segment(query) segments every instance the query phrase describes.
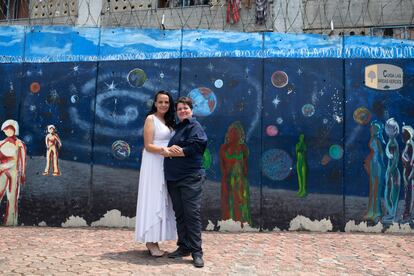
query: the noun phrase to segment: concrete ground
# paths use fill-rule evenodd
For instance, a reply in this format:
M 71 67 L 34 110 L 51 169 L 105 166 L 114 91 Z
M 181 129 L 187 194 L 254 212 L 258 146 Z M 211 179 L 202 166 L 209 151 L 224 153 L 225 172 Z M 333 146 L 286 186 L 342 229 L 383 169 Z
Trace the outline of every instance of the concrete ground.
M 235 233 L 203 232 L 205 267 L 200 269 L 192 266 L 190 257 L 174 260 L 166 257 L 154 258 L 149 255 L 144 245 L 133 242 L 134 231 L 129 229 L 87 228 L 10 227 L 0 227 L 0 275 L 7 275 L 414 275 L 414 234 L 378 234 L 287 232 Z M 170 241 L 162 243 L 162 249 L 172 252 L 175 248 L 175 243 Z

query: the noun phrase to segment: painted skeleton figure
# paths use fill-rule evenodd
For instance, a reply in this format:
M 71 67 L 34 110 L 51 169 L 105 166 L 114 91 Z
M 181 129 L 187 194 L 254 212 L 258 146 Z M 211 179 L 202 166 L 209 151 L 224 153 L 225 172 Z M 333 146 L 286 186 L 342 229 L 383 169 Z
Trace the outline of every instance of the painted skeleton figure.
M 60 176 L 61 174 L 60 169 L 59 171 L 58 156 L 58 151 L 61 147 L 62 145 L 61 141 L 59 137 L 56 133 L 56 129 L 54 125 L 50 125 L 47 127 L 48 133 L 45 138 L 45 142 L 47 150 L 46 157 L 47 161 L 45 169 L 43 173 L 43 175 L 48 175 L 49 173 L 51 163 L 53 167 L 53 176 Z
M 388 159 L 388 165 L 386 170 L 385 179 L 384 199 L 387 214 L 382 218 L 383 222 L 393 222 L 395 219 L 398 205 L 400 190 L 400 183 L 401 177 L 400 172 L 398 168 L 399 156 L 399 146 L 396 137 L 399 133 L 399 126 L 393 117 L 386 121 L 385 127 L 385 131 L 389 139 L 385 151 L 386 155 Z
M 407 221 L 412 219 L 413 211 L 412 213 L 413 207 L 414 195 L 413 191 L 414 185 L 414 129 L 410 126 L 402 126 L 402 137 L 404 144 L 405 142 L 405 147 L 403 151 L 401 156 L 403 167 L 403 178 L 405 189 L 405 207 L 403 215 L 403 220 Z
M 1 129 L 7 137 L 5 140 L 0 141 L 0 204 L 6 193 L 8 199 L 5 216 L 4 217 L 4 225 L 11 226 L 17 225 L 18 221 L 18 200 L 21 186 L 25 183 L 26 161 L 26 148 L 24 143 L 16 137 L 19 133 L 19 128 L 18 123 L 14 120 L 6 120 L 1 127 Z

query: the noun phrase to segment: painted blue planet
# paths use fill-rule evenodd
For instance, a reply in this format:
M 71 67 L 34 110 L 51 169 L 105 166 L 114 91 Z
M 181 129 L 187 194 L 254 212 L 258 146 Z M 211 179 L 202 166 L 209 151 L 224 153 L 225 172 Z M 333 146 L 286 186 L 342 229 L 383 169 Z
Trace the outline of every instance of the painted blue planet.
M 208 88 L 204 87 L 199 87 L 201 88 L 196 88 L 190 91 L 191 92 L 187 95 L 193 100 L 193 112 L 195 116 L 207 116 L 211 115 L 214 111 L 216 107 L 217 103 L 217 99 L 216 96 L 212 90 Z
M 147 79 L 147 75 L 146 75 L 145 71 L 139 68 L 135 68 L 128 73 L 127 79 L 129 84 L 133 87 L 142 87 Z
M 279 149 L 269 149 L 263 154 L 262 159 L 262 171 L 265 176 L 272 180 L 279 181 L 283 180 L 289 176 L 292 170 L 292 166 L 293 162 L 291 158 L 288 153 L 283 150 Z
M 343 154 L 343 149 L 340 145 L 334 144 L 335 145 L 331 145 L 329 149 L 329 154 L 332 159 L 338 160 L 342 158 Z
M 127 142 L 120 140 L 116 140 L 112 145 L 112 153 L 115 158 L 121 160 L 127 159 L 130 155 L 131 151 L 129 144 Z

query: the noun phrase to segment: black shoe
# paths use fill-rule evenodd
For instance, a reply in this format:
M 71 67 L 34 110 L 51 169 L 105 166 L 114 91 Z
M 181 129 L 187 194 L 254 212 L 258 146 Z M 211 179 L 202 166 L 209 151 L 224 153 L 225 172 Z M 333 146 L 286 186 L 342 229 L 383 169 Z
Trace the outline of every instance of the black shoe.
M 204 262 L 201 256 L 194 256 L 193 259 L 193 265 L 198 268 L 200 268 L 204 267 Z
M 190 255 L 190 252 L 186 250 L 180 249 L 182 248 L 177 248 L 175 251 L 167 254 L 168 258 L 178 258 L 185 257 Z

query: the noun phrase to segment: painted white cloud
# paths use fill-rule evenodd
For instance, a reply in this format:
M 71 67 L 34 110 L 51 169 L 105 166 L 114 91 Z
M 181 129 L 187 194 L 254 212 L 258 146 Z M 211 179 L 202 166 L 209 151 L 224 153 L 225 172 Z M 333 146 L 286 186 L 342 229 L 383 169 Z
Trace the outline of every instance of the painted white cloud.
M 397 223 L 393 223 L 385 232 L 386 233 L 414 233 L 414 229 L 411 228 L 409 223 L 401 224 Z
M 99 43 L 99 31 L 91 28 L 79 28 L 78 30 L 79 36 L 80 36 L 94 44 L 94 45 L 98 45 Z
M 65 46 L 61 47 L 47 47 L 43 45 L 34 45 L 30 47 L 30 51 L 32 55 L 33 54 L 45 56 L 55 56 L 66 55 L 64 54 L 70 55 L 71 53 L 72 43 L 67 43 Z
M 111 47 L 118 48 L 125 48 L 129 45 L 147 45 L 150 47 L 155 47 L 164 49 L 179 50 L 181 41 L 180 39 L 175 40 L 158 40 L 151 37 L 145 34 L 145 33 L 126 31 L 124 33 L 114 34 L 109 31 L 103 31 L 101 35 L 101 45 L 107 45 Z
M 23 43 L 23 39 L 21 37 L 17 37 L 12 40 L 8 41 L 0 41 L 0 47 L 11 47 L 17 44 L 19 44 Z
M 123 227 L 134 228 L 135 226 L 135 217 L 131 218 L 123 216 L 122 216 L 120 211 L 115 209 L 107 212 L 100 220 L 93 222 L 92 222 L 91 226 L 95 227 L 99 226 L 110 227 Z
M 60 225 L 63 227 L 87 227 L 88 225 L 84 219 L 78 216 L 70 216 L 65 222 Z
M 345 232 L 362 232 L 377 233 L 381 233 L 383 228 L 383 226 L 381 222 L 380 222 L 373 226 L 369 226 L 368 227 L 367 222 L 362 222 L 357 225 L 354 220 L 350 220 L 352 221 L 348 221 L 345 226 Z
M 260 229 L 258 228 L 253 228 L 246 222 L 243 223 L 235 221 L 231 219 L 227 220 L 224 220 L 218 221 L 217 225 L 219 226 L 219 231 L 222 232 L 259 232 Z
M 308 230 L 308 231 L 323 232 L 332 231 L 333 227 L 332 223 L 331 223 L 330 219 L 315 220 L 313 221 L 306 217 L 299 215 L 293 219 L 290 223 L 289 231 Z

